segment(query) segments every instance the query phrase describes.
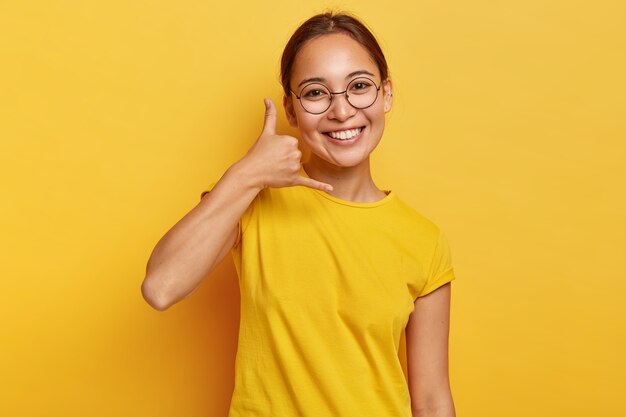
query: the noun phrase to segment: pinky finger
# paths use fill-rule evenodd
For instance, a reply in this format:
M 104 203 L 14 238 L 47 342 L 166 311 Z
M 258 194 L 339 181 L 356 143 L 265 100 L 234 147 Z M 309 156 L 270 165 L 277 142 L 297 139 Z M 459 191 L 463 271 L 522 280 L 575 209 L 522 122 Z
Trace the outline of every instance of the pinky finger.
M 314 189 L 315 189 L 328 192 L 333 190 L 333 189 L 332 185 L 314 180 L 309 178 L 303 177 L 299 177 L 299 178 L 295 185 L 299 185 Z

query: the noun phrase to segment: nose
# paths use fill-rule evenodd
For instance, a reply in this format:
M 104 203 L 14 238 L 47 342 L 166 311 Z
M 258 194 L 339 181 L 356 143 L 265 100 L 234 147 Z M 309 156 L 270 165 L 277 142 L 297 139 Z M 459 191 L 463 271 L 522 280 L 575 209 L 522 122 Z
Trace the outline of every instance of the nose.
M 328 118 L 335 119 L 341 121 L 347 120 L 355 114 L 357 110 L 348 102 L 346 93 L 334 95 L 329 109 L 328 110 Z

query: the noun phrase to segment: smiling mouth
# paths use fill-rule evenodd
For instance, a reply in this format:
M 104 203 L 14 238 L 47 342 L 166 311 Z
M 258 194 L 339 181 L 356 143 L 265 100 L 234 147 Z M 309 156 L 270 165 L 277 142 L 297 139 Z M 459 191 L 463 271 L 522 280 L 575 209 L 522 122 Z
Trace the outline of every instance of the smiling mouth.
M 363 131 L 364 127 L 360 127 L 358 128 L 345 130 L 328 132 L 323 132 L 323 134 L 328 136 L 334 139 L 343 140 L 348 140 L 353 138 L 357 136 Z

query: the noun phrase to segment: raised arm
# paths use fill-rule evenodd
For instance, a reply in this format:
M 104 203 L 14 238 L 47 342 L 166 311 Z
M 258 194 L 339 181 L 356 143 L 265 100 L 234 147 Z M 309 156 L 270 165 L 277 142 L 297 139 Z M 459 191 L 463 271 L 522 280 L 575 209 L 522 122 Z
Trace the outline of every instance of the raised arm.
M 232 248 L 237 238 L 239 220 L 256 195 L 265 187 L 282 187 L 300 185 L 329 191 L 329 185 L 300 176 L 300 162 L 301 154 L 297 146 L 297 139 L 289 136 L 275 135 L 276 109 L 271 100 L 265 100 L 266 108 L 263 131 L 255 143 L 244 157 L 229 168 L 211 191 L 203 197 L 199 203 L 170 229 L 159 241 L 150 256 L 141 289 L 144 299 L 157 310 L 164 310 L 191 294 Z
M 406 329 L 406 335 L 407 367 L 413 417 L 455 417 L 455 411 L 449 383 L 448 351 L 451 283 L 447 283 L 425 296 L 417 298 L 414 304 L 415 308 L 410 317 Z

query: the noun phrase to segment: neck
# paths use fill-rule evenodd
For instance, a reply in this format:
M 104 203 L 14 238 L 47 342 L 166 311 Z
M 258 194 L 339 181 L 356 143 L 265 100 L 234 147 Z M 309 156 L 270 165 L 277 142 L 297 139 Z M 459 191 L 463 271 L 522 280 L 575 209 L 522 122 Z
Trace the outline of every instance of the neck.
M 349 167 L 341 167 L 331 164 L 324 160 L 317 158 L 313 156 L 303 165 L 308 176 L 316 180 L 331 184 L 334 189 L 329 194 L 340 199 L 355 202 L 373 202 L 378 201 L 385 197 L 385 193 L 378 189 L 373 180 L 371 174 L 369 157 L 361 163 L 355 166 Z

